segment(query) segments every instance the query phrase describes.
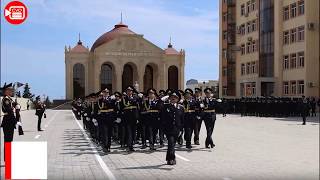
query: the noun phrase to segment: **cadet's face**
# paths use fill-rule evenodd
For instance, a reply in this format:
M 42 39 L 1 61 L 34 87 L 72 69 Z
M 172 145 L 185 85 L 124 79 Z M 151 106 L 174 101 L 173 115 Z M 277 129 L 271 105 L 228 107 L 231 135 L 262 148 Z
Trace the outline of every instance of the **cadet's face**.
M 187 99 L 191 98 L 191 94 L 187 93 L 186 96 Z
M 9 96 L 13 96 L 13 90 L 14 89 L 10 88 L 5 90 L 5 94 Z
M 170 102 L 173 103 L 177 103 L 179 99 L 177 98 L 179 97 L 173 96 L 170 97 Z
M 127 90 L 126 94 L 127 92 L 127 95 L 131 96 L 133 93 L 133 91 L 129 90 Z
M 149 94 L 149 98 L 155 98 L 155 94 L 153 93 L 149 93 L 148 96 Z
M 207 92 L 209 93 L 205 93 L 206 97 L 209 97 L 207 98 L 211 97 L 211 93 Z

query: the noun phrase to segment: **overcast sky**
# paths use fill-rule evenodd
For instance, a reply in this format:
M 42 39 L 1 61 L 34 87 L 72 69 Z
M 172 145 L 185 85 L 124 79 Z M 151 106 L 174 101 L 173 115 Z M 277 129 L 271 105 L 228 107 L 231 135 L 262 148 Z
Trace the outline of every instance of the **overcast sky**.
M 219 42 L 218 38 L 219 32 L 219 4 L 218 0 L 88 0 L 21 0 L 28 6 L 28 19 L 21 25 L 16 26 L 8 24 L 3 17 L 3 8 L 9 1 L 1 0 L 1 85 L 5 82 L 28 82 L 31 86 L 31 91 L 36 94 L 47 94 L 52 99 L 65 97 L 64 45 L 76 46 L 79 31 L 84 45 L 91 47 L 95 40 L 102 34 L 112 29 L 114 25 L 120 22 L 120 13 L 123 12 L 123 22 L 128 25 L 130 29 L 139 34 L 143 34 L 145 38 L 162 48 L 166 48 L 171 35 L 174 47 L 178 50 L 186 49 L 186 58 L 185 81 L 192 78 L 201 80 L 218 79 L 218 50 Z

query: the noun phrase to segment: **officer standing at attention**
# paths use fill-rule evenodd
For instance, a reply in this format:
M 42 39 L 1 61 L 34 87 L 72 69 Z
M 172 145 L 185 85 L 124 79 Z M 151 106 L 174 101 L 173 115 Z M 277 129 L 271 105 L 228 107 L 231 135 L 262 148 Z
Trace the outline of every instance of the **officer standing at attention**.
M 175 151 L 175 145 L 180 132 L 183 127 L 184 117 L 184 109 L 182 105 L 178 104 L 179 100 L 181 97 L 179 93 L 180 92 L 174 91 L 168 96 L 162 97 L 162 101 L 167 101 L 165 100 L 169 98 L 170 103 L 166 104 L 163 105 L 162 109 L 163 115 L 162 124 L 164 129 L 164 133 L 165 133 L 168 140 L 168 147 L 166 156 L 166 160 L 168 165 L 174 165 L 176 164 Z
M 36 111 L 35 115 L 39 116 L 38 117 L 37 130 L 40 131 L 44 131 L 41 128 L 41 120 L 45 111 L 45 104 L 42 103 L 40 99 L 40 96 L 37 96 L 36 99 L 35 105 Z
M 2 100 L 2 105 L 3 119 L 1 125 L 2 129 L 3 127 L 4 140 L 5 144 L 7 142 L 11 142 L 13 141 L 14 131 L 16 124 L 17 123 L 16 120 L 14 113 L 13 101 L 11 98 L 13 95 L 14 90 L 13 89 L 12 83 L 8 84 L 7 86 L 5 83 L 2 89 L 3 89 L 4 98 Z
M 193 97 L 193 91 L 189 88 L 185 90 L 184 95 L 185 98 L 184 99 L 183 104 L 185 112 L 184 123 L 185 136 L 184 137 L 186 141 L 186 148 L 190 149 L 192 148 L 191 143 L 191 139 L 194 128 L 195 130 L 196 114 L 195 110 L 196 108 L 196 102 Z
M 108 89 L 107 88 L 102 91 L 102 98 L 99 99 L 98 103 L 100 115 L 99 116 L 102 128 L 102 136 L 101 134 L 102 139 L 101 142 L 102 140 L 103 151 L 106 152 L 110 152 L 111 142 L 113 126 L 113 123 L 115 119 L 114 109 L 115 103 L 115 97 L 114 95 L 110 96 L 110 93 Z
M 135 95 L 132 93 L 136 91 L 133 86 L 128 86 L 126 89 L 126 95 L 124 95 L 123 100 L 122 100 L 124 108 L 123 107 L 124 115 L 124 119 L 126 123 L 126 131 L 127 139 L 128 151 L 134 151 L 133 144 L 134 138 L 136 134 L 137 122 L 139 114 L 138 109 L 139 102 L 139 98 Z
M 214 129 L 216 119 L 216 115 L 215 110 L 217 102 L 213 97 L 212 90 L 211 88 L 207 88 L 204 90 L 205 94 L 205 98 L 204 100 L 202 105 L 201 103 L 201 108 L 203 108 L 203 112 L 204 117 L 203 117 L 205 124 L 207 132 L 207 136 L 205 142 L 205 147 L 208 148 L 209 148 L 209 144 L 212 149 L 215 145 L 213 142 L 212 138 L 212 134 Z
M 301 103 L 300 101 L 301 114 L 303 122 L 302 125 L 306 125 L 306 117 L 307 117 L 310 110 L 310 106 L 308 100 L 304 97 L 306 96 L 302 96 Z

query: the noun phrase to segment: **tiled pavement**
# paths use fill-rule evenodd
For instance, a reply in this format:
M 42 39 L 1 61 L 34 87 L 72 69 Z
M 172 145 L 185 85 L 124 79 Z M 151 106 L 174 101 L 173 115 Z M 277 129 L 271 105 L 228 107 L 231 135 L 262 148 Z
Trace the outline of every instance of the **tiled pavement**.
M 36 132 L 36 124 L 37 120 L 34 111 L 26 111 L 22 113 L 23 124 L 25 135 L 21 136 L 15 135 L 15 141 L 48 141 L 48 179 L 108 179 L 113 178 L 118 180 L 127 179 L 215 179 L 225 180 L 244 179 L 319 179 L 319 124 L 318 117 L 311 120 L 306 126 L 302 126 L 299 118 L 269 118 L 241 117 L 237 115 L 229 115 L 224 118 L 218 115 L 214 133 L 215 149 L 204 149 L 205 130 L 204 123 L 200 138 L 202 145 L 193 147 L 192 151 L 188 151 L 183 147 L 177 149 L 178 157 L 176 166 L 165 165 L 165 147 L 152 153 L 147 150 L 141 150 L 137 147 L 137 151 L 129 154 L 114 145 L 110 154 L 104 154 L 87 139 L 80 127 L 82 121 L 76 121 L 70 111 L 60 111 L 48 110 L 47 117 L 41 125 L 46 130 L 42 132 Z M 2 176 L 4 168 L 1 169 Z

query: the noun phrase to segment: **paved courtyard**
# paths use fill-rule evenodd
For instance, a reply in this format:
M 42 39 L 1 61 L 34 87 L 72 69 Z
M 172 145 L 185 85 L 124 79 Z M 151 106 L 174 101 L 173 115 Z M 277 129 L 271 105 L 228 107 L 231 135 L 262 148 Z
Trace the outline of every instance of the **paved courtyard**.
M 218 115 L 214 135 L 215 149 L 204 149 L 205 131 L 204 123 L 201 132 L 201 145 L 195 147 L 189 152 L 183 147 L 177 149 L 177 166 L 166 166 L 165 157 L 166 147 L 151 153 L 147 150 L 138 150 L 129 154 L 114 145 L 110 154 L 105 154 L 90 141 L 82 129 L 82 121 L 77 121 L 69 110 L 48 110 L 47 117 L 42 124 L 43 132 L 36 131 L 36 124 L 37 120 L 34 111 L 22 111 L 22 118 L 25 134 L 24 136 L 15 135 L 15 141 L 48 141 L 48 179 L 115 179 L 119 180 L 130 179 L 170 179 L 174 180 L 179 179 L 209 179 L 222 180 L 253 179 L 295 179 L 300 180 L 319 179 L 319 124 L 318 117 L 310 119 L 306 126 L 302 126 L 299 118 L 269 118 L 241 117 L 237 115 L 229 115 L 225 117 Z M 1 178 L 5 168 L 1 167 Z

